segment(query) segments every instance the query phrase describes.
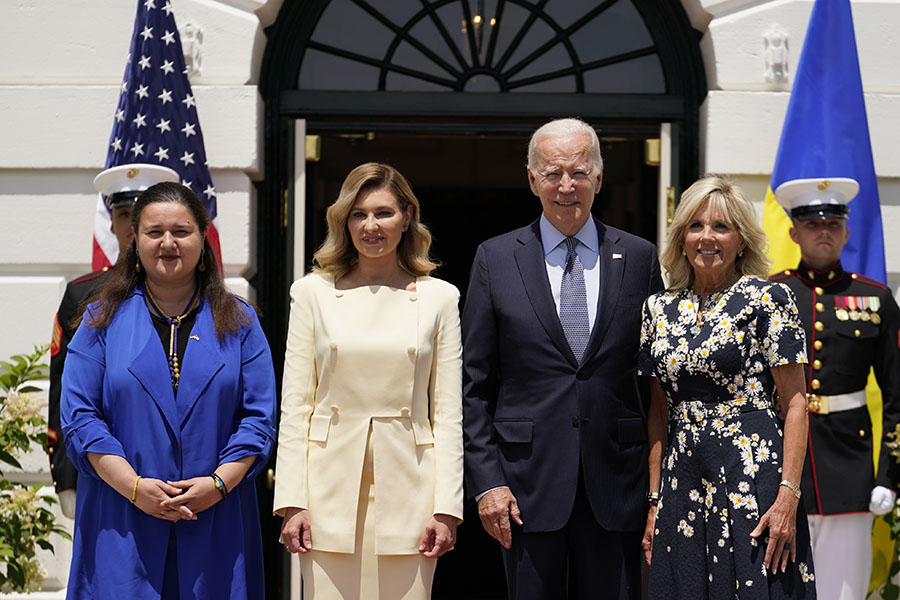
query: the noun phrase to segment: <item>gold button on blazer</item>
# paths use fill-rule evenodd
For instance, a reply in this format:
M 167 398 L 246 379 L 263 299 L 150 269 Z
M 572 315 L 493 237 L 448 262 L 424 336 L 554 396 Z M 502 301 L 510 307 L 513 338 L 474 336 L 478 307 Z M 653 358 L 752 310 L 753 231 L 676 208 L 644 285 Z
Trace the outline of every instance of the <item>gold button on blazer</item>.
M 281 420 L 278 442 L 274 510 L 281 515 L 287 507 L 309 508 L 313 546 L 316 550 L 353 553 L 359 491 L 370 423 L 374 466 L 376 554 L 416 554 L 418 542 L 430 517 L 438 512 L 462 519 L 463 467 L 461 392 L 461 348 L 457 289 L 449 283 L 430 277 L 417 277 L 415 293 L 379 285 L 336 291 L 332 276 L 314 273 L 294 282 L 285 360 Z

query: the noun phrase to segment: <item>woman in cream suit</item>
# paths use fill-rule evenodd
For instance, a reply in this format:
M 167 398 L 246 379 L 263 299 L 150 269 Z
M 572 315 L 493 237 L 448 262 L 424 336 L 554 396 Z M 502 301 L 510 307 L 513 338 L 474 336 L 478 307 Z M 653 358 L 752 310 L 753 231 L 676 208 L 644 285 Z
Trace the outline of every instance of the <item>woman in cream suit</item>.
M 461 401 L 461 353 L 457 288 L 428 274 L 437 266 L 428 258 L 431 236 L 419 219 L 419 204 L 403 175 L 387 165 L 368 163 L 353 169 L 344 182 L 338 200 L 327 210 L 328 236 L 314 256 L 314 272 L 294 282 L 286 354 L 274 510 L 285 518 L 281 536 L 289 552 L 300 552 L 305 599 L 428 599 L 437 557 L 453 547 L 462 512 L 463 459 Z

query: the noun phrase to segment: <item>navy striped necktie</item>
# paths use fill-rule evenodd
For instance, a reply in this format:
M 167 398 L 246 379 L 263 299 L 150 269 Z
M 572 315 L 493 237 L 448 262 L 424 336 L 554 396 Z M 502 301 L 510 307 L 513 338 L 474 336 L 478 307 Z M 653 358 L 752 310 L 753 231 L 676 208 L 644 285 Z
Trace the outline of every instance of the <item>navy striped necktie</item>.
M 578 362 L 581 363 L 589 339 L 590 329 L 587 305 L 587 299 L 583 265 L 575 250 L 578 243 L 577 237 L 572 236 L 565 239 L 567 251 L 565 266 L 561 279 L 560 298 L 560 321 L 569 345 Z

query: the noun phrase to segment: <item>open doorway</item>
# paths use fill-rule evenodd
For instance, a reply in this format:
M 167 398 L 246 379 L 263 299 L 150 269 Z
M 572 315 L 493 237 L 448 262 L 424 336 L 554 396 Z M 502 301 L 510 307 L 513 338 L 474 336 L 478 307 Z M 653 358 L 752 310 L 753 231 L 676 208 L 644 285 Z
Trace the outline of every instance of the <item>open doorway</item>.
M 486 239 L 528 224 L 540 216 L 540 203 L 528 188 L 525 167 L 529 133 L 513 134 L 471 135 L 354 132 L 350 133 L 321 133 L 320 161 L 307 163 L 305 256 L 310 257 L 325 238 L 325 210 L 337 197 L 343 179 L 350 170 L 363 162 L 376 161 L 391 164 L 408 178 L 421 205 L 422 218 L 434 235 L 433 253 L 441 265 L 434 275 L 455 284 L 465 297 L 471 263 L 478 245 Z M 594 203 L 593 212 L 602 222 L 656 242 L 656 228 L 659 167 L 645 162 L 644 141 L 649 136 L 645 134 L 600 139 L 605 164 L 602 188 Z
M 525 167 L 529 132 L 478 135 L 426 132 L 310 131 L 306 133 L 321 136 L 320 161 L 306 163 L 305 218 L 305 256 L 309 258 L 326 237 L 325 210 L 337 198 L 342 181 L 351 168 L 368 161 L 387 162 L 407 176 L 421 204 L 422 218 L 434 235 L 433 253 L 441 265 L 434 275 L 457 285 L 464 301 L 470 269 L 478 244 L 489 238 L 528 224 L 540 215 L 540 203 L 528 188 Z M 600 139 L 605 164 L 603 185 L 592 212 L 605 223 L 656 241 L 659 167 L 646 163 L 644 152 L 646 134 Z M 467 501 L 456 548 L 438 562 L 433 595 L 436 599 L 498 599 L 507 597 L 500 548 L 482 529 L 474 503 Z

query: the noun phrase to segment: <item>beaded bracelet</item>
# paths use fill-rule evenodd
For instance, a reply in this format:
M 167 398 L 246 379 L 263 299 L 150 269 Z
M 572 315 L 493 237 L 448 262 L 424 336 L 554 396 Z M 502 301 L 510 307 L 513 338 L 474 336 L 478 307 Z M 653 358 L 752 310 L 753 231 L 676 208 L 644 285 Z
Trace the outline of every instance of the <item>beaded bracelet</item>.
M 209 475 L 213 480 L 217 489 L 224 499 L 228 494 L 228 490 L 224 482 L 221 478 L 217 473 L 214 472 Z
M 133 493 L 130 501 L 133 505 L 136 501 L 136 496 L 139 480 L 140 482 L 141 477 L 142 476 L 138 475 L 135 480 L 133 487 Z

